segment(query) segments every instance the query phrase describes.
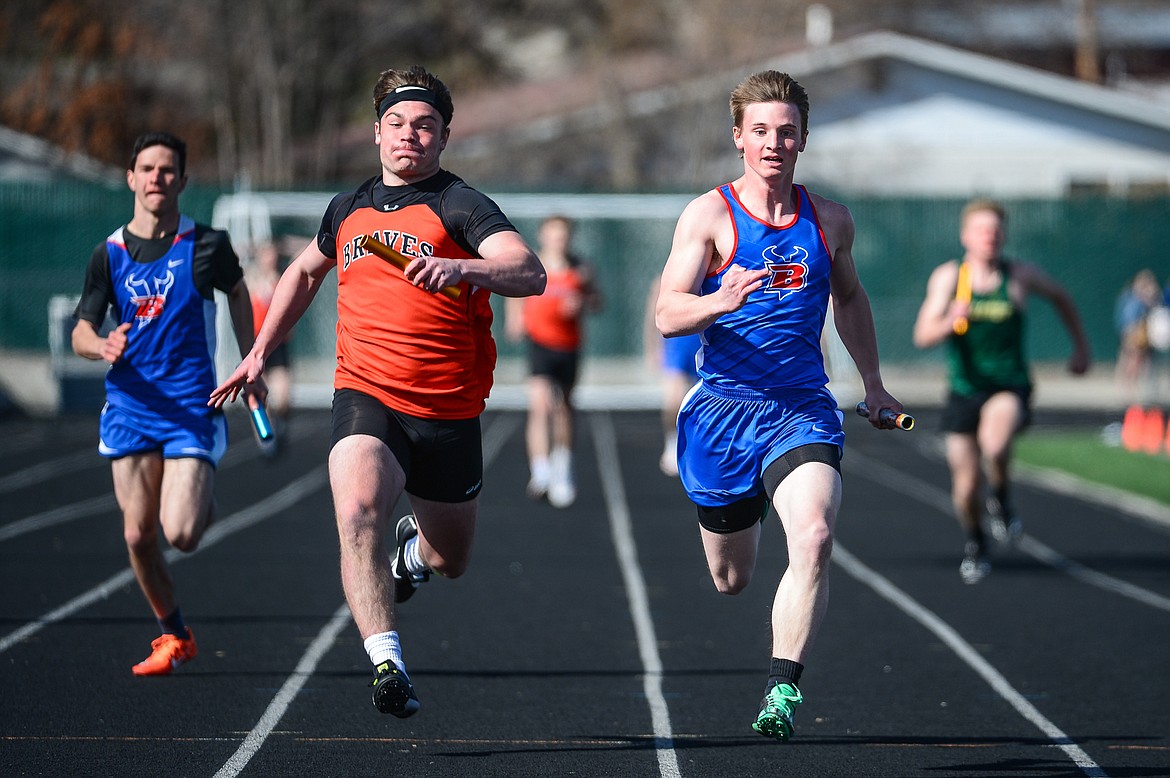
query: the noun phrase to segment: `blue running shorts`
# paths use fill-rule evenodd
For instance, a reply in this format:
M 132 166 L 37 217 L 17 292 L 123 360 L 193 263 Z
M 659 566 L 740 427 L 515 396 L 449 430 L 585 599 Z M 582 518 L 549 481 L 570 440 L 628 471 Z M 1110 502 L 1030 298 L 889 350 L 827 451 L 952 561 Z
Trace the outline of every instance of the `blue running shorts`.
M 228 439 L 226 420 L 222 411 L 211 408 L 186 408 L 177 413 L 163 414 L 137 412 L 107 404 L 101 412 L 99 428 L 99 453 L 105 458 L 116 459 L 129 455 L 158 451 L 167 459 L 191 457 L 202 459 L 216 467 L 227 449 Z
M 826 389 L 786 390 L 767 396 L 744 390 L 717 388 L 700 381 L 684 400 L 678 419 L 678 459 L 680 479 L 689 498 L 698 506 L 713 507 L 725 506 L 764 491 L 762 476 L 769 465 L 792 449 L 811 443 L 830 444 L 844 450 L 843 417 L 832 394 Z

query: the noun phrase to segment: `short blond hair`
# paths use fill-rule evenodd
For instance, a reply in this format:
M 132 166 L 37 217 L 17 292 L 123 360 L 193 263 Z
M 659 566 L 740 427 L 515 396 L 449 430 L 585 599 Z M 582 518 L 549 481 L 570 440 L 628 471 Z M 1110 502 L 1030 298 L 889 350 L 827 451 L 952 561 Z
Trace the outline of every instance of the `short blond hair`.
M 732 91 L 730 99 L 730 110 L 735 127 L 742 128 L 743 117 L 747 106 L 751 104 L 773 102 L 790 103 L 798 108 L 802 122 L 801 135 L 806 135 L 808 131 L 809 111 L 809 100 L 806 90 L 790 75 L 773 70 L 769 70 L 750 75 Z
M 960 226 L 964 226 L 971 215 L 981 212 L 990 212 L 995 214 L 999 219 L 1001 224 L 1006 222 L 1006 212 L 1002 204 L 995 200 L 982 198 L 969 201 L 963 208 L 960 215 Z

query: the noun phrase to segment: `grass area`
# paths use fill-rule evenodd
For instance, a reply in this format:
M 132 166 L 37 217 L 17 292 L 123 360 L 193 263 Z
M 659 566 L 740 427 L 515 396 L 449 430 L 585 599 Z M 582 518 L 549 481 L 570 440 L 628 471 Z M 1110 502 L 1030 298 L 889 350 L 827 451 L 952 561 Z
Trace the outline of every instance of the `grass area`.
M 1038 432 L 1032 431 L 1017 438 L 1014 453 L 1016 460 L 1035 466 L 1059 470 L 1088 481 L 1106 485 L 1151 498 L 1170 506 L 1170 456 L 1130 452 L 1118 446 L 1112 446 L 1103 441 L 1098 432 Z

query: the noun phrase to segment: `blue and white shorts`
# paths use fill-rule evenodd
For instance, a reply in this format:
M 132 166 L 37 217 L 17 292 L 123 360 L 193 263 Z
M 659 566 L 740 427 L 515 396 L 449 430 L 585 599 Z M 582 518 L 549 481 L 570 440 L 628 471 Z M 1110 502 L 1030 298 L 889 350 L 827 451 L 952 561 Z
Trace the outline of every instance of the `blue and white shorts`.
M 112 406 L 107 402 L 101 413 L 100 424 L 99 454 L 110 459 L 116 459 L 130 455 L 158 451 L 167 459 L 191 457 L 205 460 L 215 467 L 226 452 L 228 441 L 227 424 L 223 413 L 220 409 L 184 408 L 169 414 L 148 413 Z
M 680 478 L 688 496 L 696 505 L 710 507 L 727 506 L 764 491 L 763 475 L 770 465 L 793 449 L 810 444 L 830 444 L 842 452 L 844 443 L 843 417 L 832 394 L 827 389 L 789 390 L 766 396 L 752 391 L 715 387 L 701 381 L 687 394 L 678 417 L 678 461 Z

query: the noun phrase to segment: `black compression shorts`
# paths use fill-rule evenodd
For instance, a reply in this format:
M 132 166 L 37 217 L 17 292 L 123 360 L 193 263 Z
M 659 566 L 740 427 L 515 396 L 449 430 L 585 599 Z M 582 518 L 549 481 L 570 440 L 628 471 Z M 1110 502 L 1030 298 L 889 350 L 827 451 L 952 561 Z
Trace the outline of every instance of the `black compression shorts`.
M 423 419 L 388 408 L 373 397 L 352 389 L 338 389 L 333 396 L 331 448 L 345 437 L 358 434 L 372 435 L 385 443 L 406 474 L 406 492 L 431 501 L 453 503 L 464 502 L 476 498 L 482 487 L 483 466 L 481 429 L 478 417 L 464 420 Z
M 836 445 L 821 443 L 810 443 L 790 450 L 767 466 L 763 474 L 761 488 L 758 492 L 728 505 L 711 507 L 697 506 L 700 524 L 706 529 L 715 533 L 724 534 L 745 530 L 766 517 L 768 506 L 781 482 L 799 465 L 809 462 L 822 462 L 841 472 L 841 452 Z

